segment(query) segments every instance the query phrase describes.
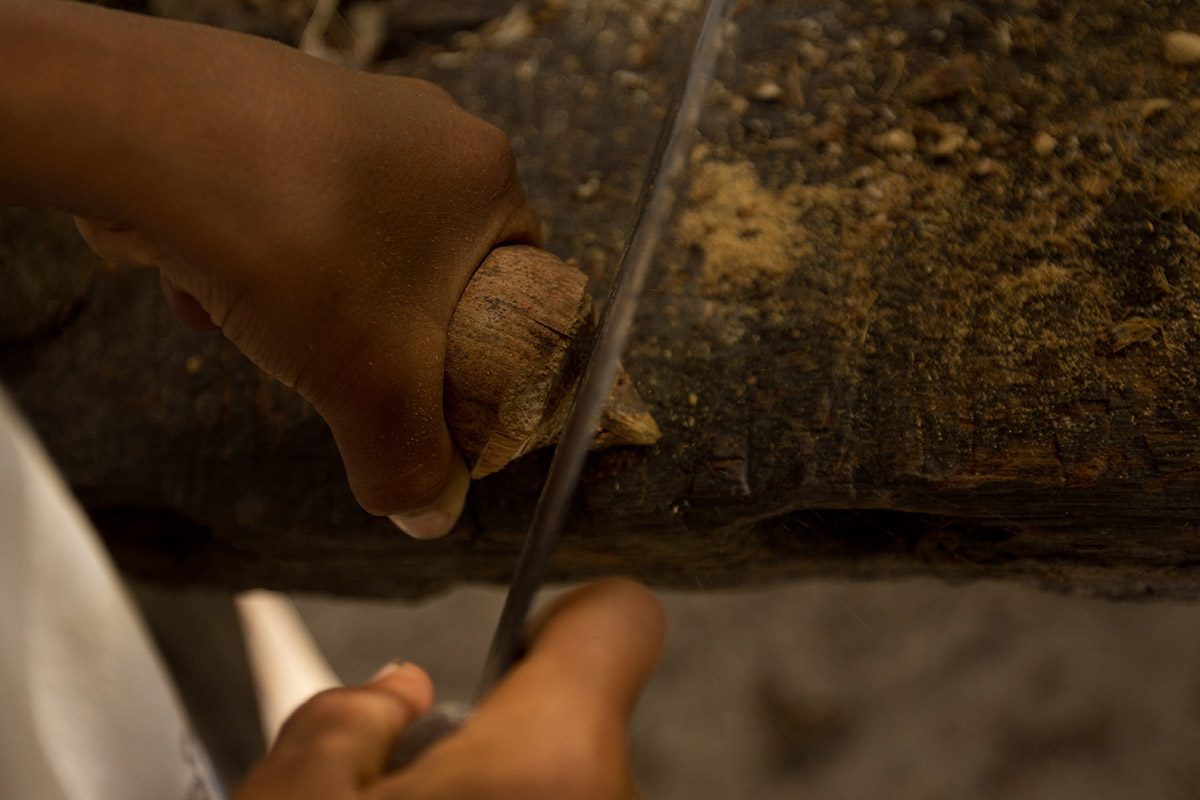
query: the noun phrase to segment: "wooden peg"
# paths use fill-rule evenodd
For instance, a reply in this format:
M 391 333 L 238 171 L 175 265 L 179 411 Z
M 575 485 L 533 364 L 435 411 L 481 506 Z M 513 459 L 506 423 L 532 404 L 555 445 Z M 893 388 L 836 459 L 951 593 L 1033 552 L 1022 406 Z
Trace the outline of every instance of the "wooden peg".
M 493 473 L 520 456 L 557 440 L 591 348 L 596 322 L 586 274 L 535 247 L 514 245 L 494 249 L 473 276 L 457 306 L 449 327 L 443 407 L 452 434 L 475 479 Z M 662 434 L 628 375 L 621 369 L 597 430 L 594 449 L 619 445 L 643 445 L 655 442 Z

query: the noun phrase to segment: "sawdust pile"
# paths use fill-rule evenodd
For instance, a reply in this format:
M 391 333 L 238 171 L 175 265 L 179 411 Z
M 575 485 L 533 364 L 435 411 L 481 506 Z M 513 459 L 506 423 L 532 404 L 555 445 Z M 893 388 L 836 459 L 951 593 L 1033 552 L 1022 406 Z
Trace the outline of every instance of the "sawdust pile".
M 860 174 L 858 184 L 807 183 L 801 177 L 774 188 L 763 181 L 752 161 L 726 153 L 706 158 L 707 150 L 702 148 L 693 171 L 688 207 L 679 217 L 676 233 L 678 243 L 701 253 L 700 281 L 711 290 L 776 283 L 791 273 L 806 271 L 817 257 L 827 259 L 832 252 L 842 259 L 859 259 L 880 241 L 897 209 L 906 204 L 911 194 L 910 186 L 883 171 L 868 170 Z
M 754 166 L 746 159 L 729 163 L 710 161 L 701 163 L 695 171 L 690 192 L 690 206 L 678 221 L 678 235 L 681 242 L 702 252 L 702 279 L 710 285 L 720 281 L 746 283 L 763 276 L 779 275 L 793 269 L 797 262 L 814 252 L 800 224 L 802 188 L 794 185 L 773 191 L 760 183 Z M 836 203 L 836 190 L 831 193 Z

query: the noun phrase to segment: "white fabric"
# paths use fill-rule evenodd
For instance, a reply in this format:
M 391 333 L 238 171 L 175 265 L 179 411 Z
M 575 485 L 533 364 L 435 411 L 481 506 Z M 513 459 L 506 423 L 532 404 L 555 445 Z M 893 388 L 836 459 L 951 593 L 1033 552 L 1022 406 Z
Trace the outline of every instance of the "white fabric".
M 193 736 L 165 671 L 101 544 L 47 457 L 5 397 L 0 392 L 0 799 L 16 800 L 210 800 L 221 796 L 207 758 Z
M 304 702 L 320 691 L 342 685 L 314 641 L 291 600 L 284 594 L 261 589 L 240 593 L 236 600 L 250 667 L 255 684 L 260 718 L 265 740 L 268 746 L 273 743 L 284 721 Z

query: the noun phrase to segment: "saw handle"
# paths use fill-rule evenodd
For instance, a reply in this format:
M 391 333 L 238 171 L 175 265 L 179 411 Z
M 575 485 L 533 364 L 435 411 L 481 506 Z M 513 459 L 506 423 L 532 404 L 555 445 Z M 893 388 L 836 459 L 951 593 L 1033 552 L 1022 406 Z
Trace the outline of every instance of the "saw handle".
M 392 748 L 387 763 L 386 770 L 390 772 L 405 768 L 411 764 L 432 745 L 457 731 L 469 720 L 474 710 L 469 706 L 459 703 L 441 703 L 428 713 L 418 719 L 401 732 Z

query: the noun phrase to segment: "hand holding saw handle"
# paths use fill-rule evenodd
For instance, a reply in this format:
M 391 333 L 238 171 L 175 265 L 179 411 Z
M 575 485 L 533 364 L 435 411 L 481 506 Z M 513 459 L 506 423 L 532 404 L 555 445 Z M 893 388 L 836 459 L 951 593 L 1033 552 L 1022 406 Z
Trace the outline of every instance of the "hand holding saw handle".
M 485 699 L 521 656 L 525 624 L 535 594 L 545 578 L 549 560 L 565 523 L 568 509 L 611 388 L 619 373 L 619 358 L 629 334 L 640 295 L 654 254 L 675 204 L 684 174 L 691 140 L 720 49 L 729 0 L 708 0 L 674 107 L 668 115 L 642 191 L 634 224 L 575 397 L 567 414 L 543 490 L 534 509 L 529 531 L 485 662 L 475 700 Z M 464 718 L 461 708 L 443 707 L 410 729 L 413 733 L 401 737 L 393 751 L 393 764 L 408 764 L 439 737 L 454 731 Z
M 244 784 L 234 800 L 266 800 L 285 796 L 294 800 L 325 800 L 334 795 L 350 800 L 421 800 L 452 797 L 461 800 L 500 800 L 548 797 L 557 800 L 634 800 L 638 795 L 630 774 L 625 729 L 636 700 L 655 665 L 664 639 L 663 610 L 645 589 L 629 581 L 610 579 L 581 587 L 560 597 L 530 627 L 530 649 L 525 659 L 485 699 L 458 735 L 449 736 L 401 771 L 383 765 L 389 741 L 432 705 L 434 689 L 429 677 L 414 665 L 391 665 L 364 687 L 328 690 L 301 706 L 284 725 L 273 747 Z

